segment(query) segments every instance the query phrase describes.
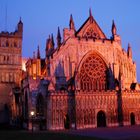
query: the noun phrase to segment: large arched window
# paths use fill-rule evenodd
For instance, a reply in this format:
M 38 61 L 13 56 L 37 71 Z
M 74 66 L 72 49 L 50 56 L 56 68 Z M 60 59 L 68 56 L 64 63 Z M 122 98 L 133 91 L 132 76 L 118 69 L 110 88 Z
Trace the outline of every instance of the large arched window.
M 39 116 L 44 116 L 44 100 L 42 95 L 40 93 L 37 97 L 36 108 L 36 115 Z
M 84 90 L 103 90 L 107 89 L 107 70 L 108 70 L 106 65 L 104 61 L 99 55 L 95 54 L 90 54 L 84 61 L 82 64 L 82 65 L 80 69 L 80 81 L 81 89 Z

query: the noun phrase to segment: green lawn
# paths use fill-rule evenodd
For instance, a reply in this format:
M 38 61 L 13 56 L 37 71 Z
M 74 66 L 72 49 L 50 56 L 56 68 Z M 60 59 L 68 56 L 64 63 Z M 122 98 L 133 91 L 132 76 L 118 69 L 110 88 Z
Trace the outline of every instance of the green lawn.
M 48 131 L 44 132 L 45 131 L 41 132 L 35 132 L 31 133 L 33 132 L 19 131 L 0 131 L 0 140 L 104 140 L 102 139 L 94 138 L 82 136 L 77 136 L 69 134 L 57 132 L 46 132 Z

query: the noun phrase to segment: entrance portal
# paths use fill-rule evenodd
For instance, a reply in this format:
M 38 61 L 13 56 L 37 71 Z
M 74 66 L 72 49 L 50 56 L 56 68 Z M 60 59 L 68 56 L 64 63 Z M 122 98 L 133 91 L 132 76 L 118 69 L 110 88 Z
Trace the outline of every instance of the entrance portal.
M 99 111 L 97 115 L 97 127 L 106 127 L 106 117 L 104 112 L 103 111 Z
M 130 116 L 131 125 L 135 125 L 135 117 L 134 113 L 131 113 Z

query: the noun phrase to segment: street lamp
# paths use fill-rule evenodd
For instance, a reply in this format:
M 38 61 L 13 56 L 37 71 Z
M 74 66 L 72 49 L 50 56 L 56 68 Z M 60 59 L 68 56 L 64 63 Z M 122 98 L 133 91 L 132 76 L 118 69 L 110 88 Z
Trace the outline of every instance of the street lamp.
M 35 112 L 33 111 L 31 111 L 31 116 L 34 116 Z
M 33 119 L 35 112 L 33 111 L 30 112 L 32 123 L 32 133 L 33 131 Z

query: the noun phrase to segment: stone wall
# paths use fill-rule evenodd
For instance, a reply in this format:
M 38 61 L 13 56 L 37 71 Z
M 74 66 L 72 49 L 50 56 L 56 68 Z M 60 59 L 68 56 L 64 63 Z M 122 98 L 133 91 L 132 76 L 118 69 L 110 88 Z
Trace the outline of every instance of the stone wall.
M 135 120 L 135 124 L 138 124 L 136 125 L 140 124 L 140 103 L 139 105 L 140 101 L 140 92 L 138 91 L 123 91 L 122 94 L 122 102 L 123 116 L 124 116 L 123 119 L 124 125 L 131 125 L 131 118 L 132 120 L 131 115 L 132 112 L 134 115 Z
M 106 126 L 110 127 L 111 126 L 118 126 L 118 122 L 117 118 L 118 114 L 117 107 L 118 109 L 117 97 L 117 93 L 114 91 L 98 91 L 94 92 L 84 91 L 79 91 L 77 92 L 76 93 L 76 125 L 78 129 L 86 128 L 90 128 L 97 127 L 97 115 L 99 111 L 103 111 L 105 113 L 106 119 Z
M 58 130 L 64 129 L 64 122 L 65 118 L 68 113 L 68 97 L 67 93 L 63 92 L 64 93 L 58 93 L 55 92 L 51 93 L 51 94 L 47 96 L 47 115 L 46 119 L 47 123 L 47 129 Z

